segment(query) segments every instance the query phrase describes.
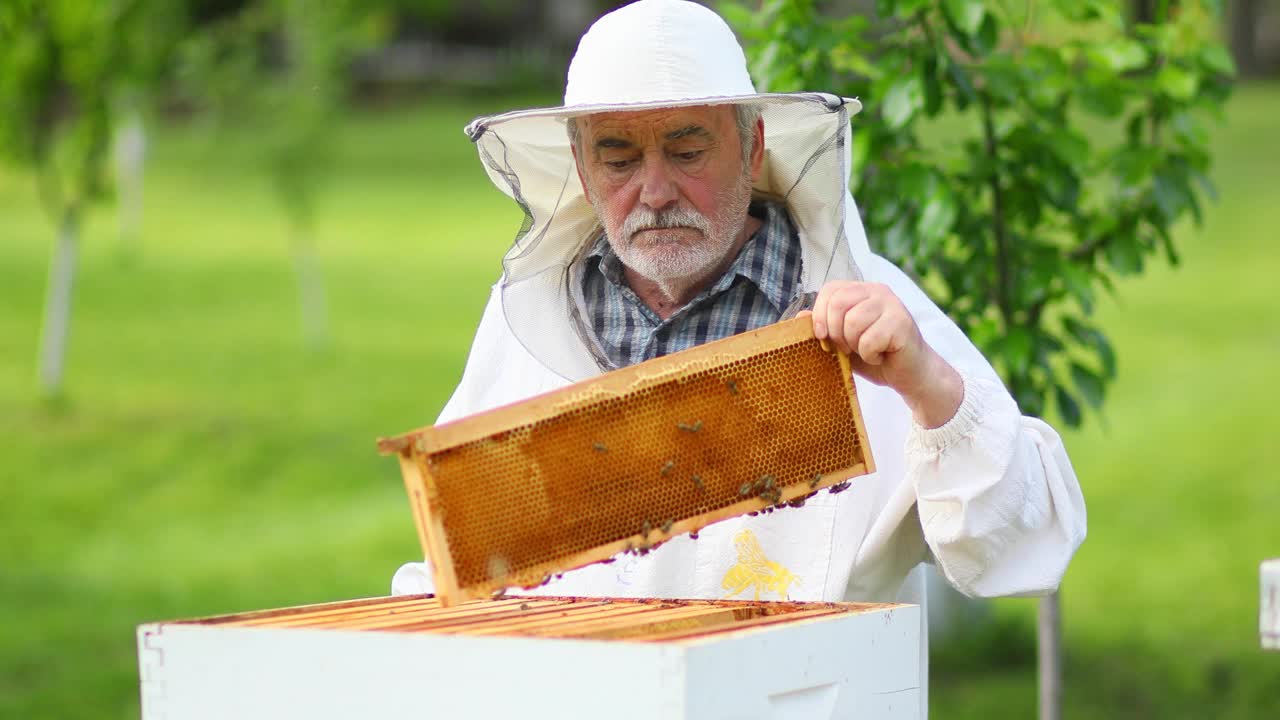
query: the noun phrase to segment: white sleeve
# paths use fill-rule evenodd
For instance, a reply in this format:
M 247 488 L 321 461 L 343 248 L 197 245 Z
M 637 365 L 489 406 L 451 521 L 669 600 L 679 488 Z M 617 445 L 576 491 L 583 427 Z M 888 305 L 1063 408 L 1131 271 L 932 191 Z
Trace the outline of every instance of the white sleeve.
M 502 315 L 499 289 L 496 285 L 491 291 L 489 300 L 485 308 L 469 353 L 460 382 L 437 418 L 436 424 L 453 420 L 481 409 L 487 400 L 483 396 L 484 390 L 492 386 L 500 369 L 500 364 L 494 361 L 501 325 L 505 321 Z M 426 562 L 410 562 L 402 565 L 395 573 L 391 582 L 391 592 L 392 596 L 433 593 L 434 585 L 429 566 Z
M 391 595 L 396 596 L 434 593 L 434 584 L 428 563 L 422 562 L 410 562 L 402 565 L 394 574 L 391 584 Z
M 877 257 L 874 279 L 888 284 L 912 313 L 927 342 L 959 371 L 964 381 L 964 400 L 954 417 L 940 428 L 926 429 L 913 422 L 907 438 L 905 482 L 914 487 L 923 535 L 942 574 L 961 592 L 973 596 L 1037 595 L 1056 590 L 1070 560 L 1086 535 L 1086 511 L 1079 483 L 1058 433 L 1041 420 L 1023 416 L 991 367 L 967 338 L 907 276 L 889 262 Z
M 437 425 L 487 408 L 487 399 L 483 396 L 494 386 L 501 371 L 501 364 L 496 359 L 502 356 L 499 347 L 506 323 L 502 310 L 500 285 L 495 285 L 491 290 L 489 299 L 484 310 L 465 364 L 461 380 L 436 420 Z

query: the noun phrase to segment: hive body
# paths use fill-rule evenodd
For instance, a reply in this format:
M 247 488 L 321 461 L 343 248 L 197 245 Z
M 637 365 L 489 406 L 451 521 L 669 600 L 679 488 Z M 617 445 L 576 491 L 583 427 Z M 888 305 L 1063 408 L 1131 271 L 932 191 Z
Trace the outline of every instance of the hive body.
M 138 632 L 143 719 L 258 718 L 459 717 L 733 719 L 918 718 L 920 710 L 919 608 L 912 606 L 840 603 L 798 603 L 727 601 L 676 601 L 538 597 L 471 601 L 447 608 L 431 597 L 373 599 L 140 626 Z
M 490 594 L 510 586 L 535 587 L 551 575 L 627 552 L 645 552 L 675 534 L 695 531 L 709 523 L 761 509 L 801 503 L 806 495 L 874 470 L 847 357 L 826 349 L 813 337 L 810 319 L 799 318 L 619 370 L 527 401 L 379 442 L 384 452 L 398 452 L 424 550 L 432 564 L 436 588 L 446 604 Z

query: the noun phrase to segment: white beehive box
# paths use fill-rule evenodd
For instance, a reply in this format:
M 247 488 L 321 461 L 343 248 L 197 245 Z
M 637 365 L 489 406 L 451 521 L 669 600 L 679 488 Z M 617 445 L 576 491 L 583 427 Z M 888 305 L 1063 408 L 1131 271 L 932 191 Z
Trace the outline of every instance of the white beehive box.
M 910 605 L 530 598 L 476 601 L 447 609 L 428 597 L 375 599 L 140 626 L 138 632 L 143 718 L 147 720 L 202 718 L 309 718 L 560 718 L 727 719 L 918 718 L 921 713 L 919 607 Z

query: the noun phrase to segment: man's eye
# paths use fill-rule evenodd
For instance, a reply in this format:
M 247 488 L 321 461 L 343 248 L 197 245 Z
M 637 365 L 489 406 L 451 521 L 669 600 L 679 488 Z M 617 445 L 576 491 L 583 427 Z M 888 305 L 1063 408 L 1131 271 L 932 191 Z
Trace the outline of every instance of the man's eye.
M 620 170 L 627 168 L 631 164 L 631 160 L 612 160 L 608 161 L 603 161 L 605 165 L 613 169 Z
M 679 160 L 688 162 L 697 159 L 702 153 L 701 149 L 696 151 L 691 151 L 676 153 L 675 157 Z

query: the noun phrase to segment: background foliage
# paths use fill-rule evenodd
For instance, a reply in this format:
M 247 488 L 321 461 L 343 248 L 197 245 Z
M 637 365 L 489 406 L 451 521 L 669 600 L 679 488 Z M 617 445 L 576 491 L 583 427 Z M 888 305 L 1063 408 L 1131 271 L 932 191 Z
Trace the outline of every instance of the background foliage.
M 1212 14 L 1196 1 L 1162 6 L 1154 23 L 1128 24 L 1118 4 L 1097 0 L 1010 4 L 977 0 L 879 0 L 875 22 L 863 14 L 829 17 L 814 0 L 773 0 L 754 15 L 739 7 L 730 11 L 748 39 L 753 75 L 767 90 L 817 89 L 866 98 L 868 111 L 854 120 L 853 184 L 873 246 L 916 277 L 994 363 L 1026 414 L 1043 415 L 1052 396 L 1064 422 L 1080 424 L 1081 402 L 1098 409 L 1118 367 L 1112 343 L 1093 318 L 1098 291 L 1113 288 L 1112 276 L 1138 274 L 1153 254 L 1178 262 L 1172 229 L 1186 215 L 1202 223 L 1204 196 L 1212 194 L 1205 118 L 1220 118 L 1234 69 L 1229 53 L 1204 30 L 1214 26 Z

